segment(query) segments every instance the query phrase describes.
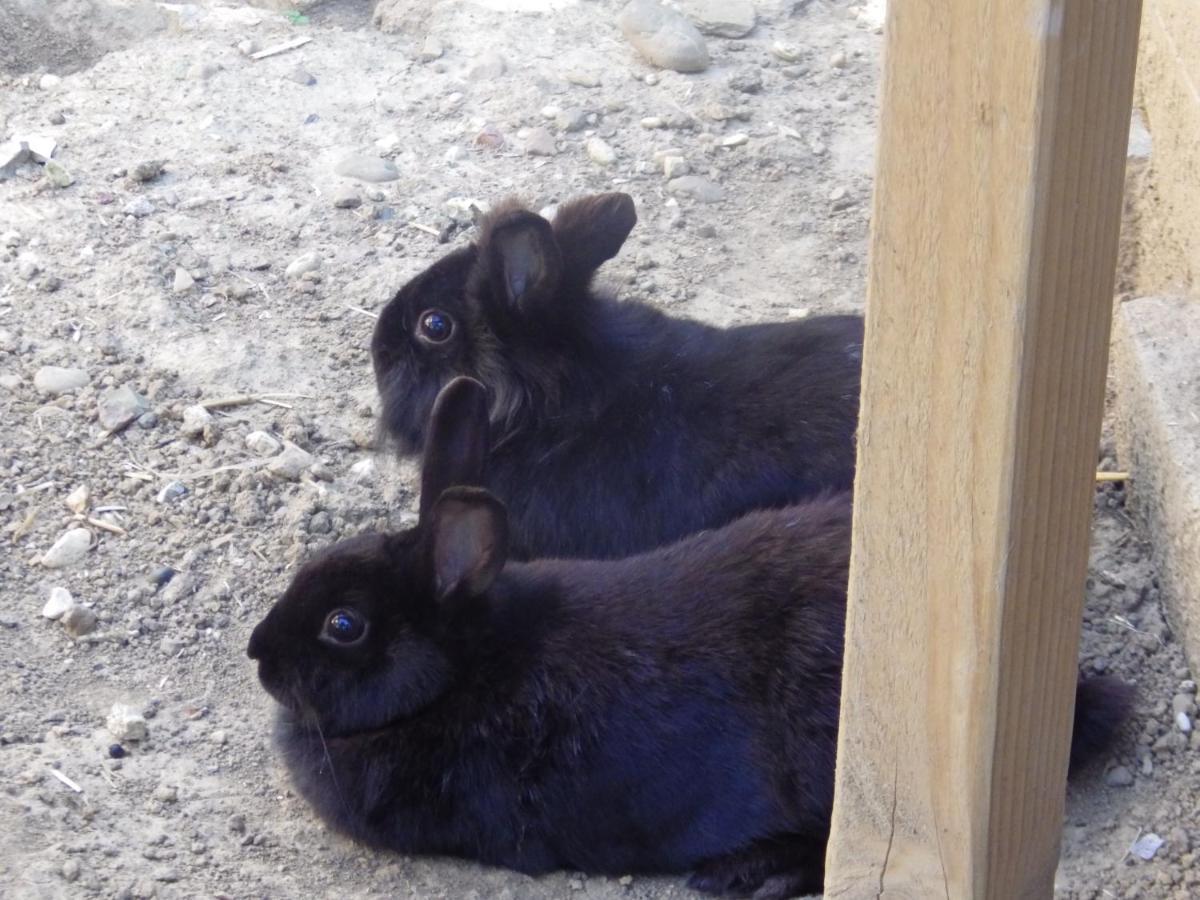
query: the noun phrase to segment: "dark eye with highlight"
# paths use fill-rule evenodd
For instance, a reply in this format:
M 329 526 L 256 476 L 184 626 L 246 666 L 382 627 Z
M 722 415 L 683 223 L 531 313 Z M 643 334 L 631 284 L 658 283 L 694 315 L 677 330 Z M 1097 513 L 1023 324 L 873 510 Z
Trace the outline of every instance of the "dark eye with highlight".
M 321 638 L 329 642 L 344 645 L 349 645 L 357 643 L 366 635 L 367 623 L 359 613 L 350 609 L 336 609 L 328 615 L 321 633 Z
M 422 338 L 431 343 L 439 344 L 444 342 L 450 338 L 454 330 L 454 322 L 450 315 L 438 309 L 431 309 L 422 313 L 418 322 L 419 333 Z

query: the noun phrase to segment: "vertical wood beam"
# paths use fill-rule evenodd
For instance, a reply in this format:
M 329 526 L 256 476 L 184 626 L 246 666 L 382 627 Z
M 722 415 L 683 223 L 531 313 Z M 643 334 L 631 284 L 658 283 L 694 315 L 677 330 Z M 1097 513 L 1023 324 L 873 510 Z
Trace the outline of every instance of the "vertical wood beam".
M 1117 244 L 1141 0 L 890 0 L 887 18 L 878 163 L 872 226 L 864 373 L 837 781 L 826 885 L 827 898 L 1050 898 L 1059 852 L 1097 445 L 1102 415 Z

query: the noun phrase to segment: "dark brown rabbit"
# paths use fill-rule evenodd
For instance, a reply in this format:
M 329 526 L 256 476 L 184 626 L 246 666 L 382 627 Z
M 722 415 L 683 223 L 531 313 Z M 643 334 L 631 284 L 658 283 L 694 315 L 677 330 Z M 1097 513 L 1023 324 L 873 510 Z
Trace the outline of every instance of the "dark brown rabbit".
M 692 872 L 691 885 L 713 893 L 777 899 L 820 889 L 832 801 L 851 507 L 845 492 L 774 511 L 760 511 L 653 551 L 623 560 L 506 562 L 508 535 L 505 507 L 477 483 L 486 449 L 487 405 L 481 385 L 461 378 L 447 386 L 436 403 L 423 479 L 418 525 L 399 534 L 368 534 L 340 543 L 303 567 L 283 597 L 254 631 L 248 647 L 264 686 L 282 705 L 278 736 L 297 787 L 328 822 L 363 842 L 407 853 L 452 854 L 533 873 L 567 867 L 594 873 Z M 1072 762 L 1080 763 L 1111 740 L 1129 699 L 1121 683 L 1095 680 L 1080 684 Z
M 422 451 L 430 408 L 439 390 L 456 375 L 469 375 L 486 384 L 493 439 L 484 485 L 509 508 L 513 556 L 619 557 L 729 522 L 752 509 L 781 507 L 829 490 L 848 490 L 853 480 L 862 332 L 858 316 L 825 316 L 790 322 L 720 328 L 668 316 L 648 304 L 617 300 L 591 286 L 598 266 L 616 255 L 637 220 L 633 202 L 626 194 L 610 192 L 564 204 L 553 222 L 510 202 L 482 220 L 478 243 L 455 250 L 406 284 L 384 308 L 373 335 L 372 354 L 383 410 L 381 425 L 403 454 Z

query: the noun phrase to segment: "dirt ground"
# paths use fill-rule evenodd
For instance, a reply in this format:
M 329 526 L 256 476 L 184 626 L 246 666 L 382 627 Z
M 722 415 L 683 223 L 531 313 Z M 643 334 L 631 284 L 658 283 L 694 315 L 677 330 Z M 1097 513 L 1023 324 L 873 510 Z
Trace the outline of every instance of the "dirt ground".
M 270 703 L 243 651 L 250 630 L 282 589 L 293 566 L 317 547 L 366 528 L 396 527 L 411 516 L 413 467 L 378 458 L 372 447 L 375 399 L 367 349 L 373 314 L 403 281 L 472 233 L 470 208 L 517 192 L 541 209 L 580 193 L 618 188 L 635 196 L 641 221 L 606 276 L 624 295 L 645 297 L 677 313 L 727 324 L 862 308 L 880 35 L 871 14 L 841 2 L 761 2 L 757 28 L 744 39 L 707 38 L 713 66 L 698 76 L 656 71 L 639 59 L 616 27 L 614 0 L 524 0 L 506 13 L 497 0 L 432 4 L 425 27 L 443 53 L 418 34 L 383 34 L 372 28 L 367 0 L 320 2 L 302 18 L 233 3 L 153 4 L 144 0 L 0 0 L 0 138 L 52 137 L 64 175 L 30 161 L 0 183 L 0 422 L 0 894 L 6 897 L 175 897 L 666 898 L 690 896 L 678 878 L 602 878 L 563 873 L 536 880 L 465 863 L 369 853 L 326 831 L 290 789 L 269 742 Z M 1125 515 L 1121 485 L 1099 487 L 1082 661 L 1086 670 L 1117 673 L 1139 685 L 1140 708 L 1113 756 L 1071 787 L 1059 887 L 1061 898 L 1184 898 L 1200 892 L 1190 843 L 1200 840 L 1200 739 L 1182 730 L 1195 710 L 1193 678 L 1165 619 L 1146 541 Z M 654 154 L 672 147 L 721 199 L 707 203 L 670 191 Z M 106 720 L 115 702 L 145 715 L 148 733 L 114 760 Z M 397 177 L 377 184 L 337 174 L 352 153 L 387 157 Z M 84 528 L 74 565 L 50 569 L 43 557 L 63 534 Z M 66 588 L 79 605 L 68 627 L 41 614 L 54 588 Z M 309 35 L 304 47 L 255 62 L 238 45 L 266 46 Z M 1148 862 L 1130 850 L 1148 832 L 1165 840 Z M 185 408 L 207 402 L 212 421 Z

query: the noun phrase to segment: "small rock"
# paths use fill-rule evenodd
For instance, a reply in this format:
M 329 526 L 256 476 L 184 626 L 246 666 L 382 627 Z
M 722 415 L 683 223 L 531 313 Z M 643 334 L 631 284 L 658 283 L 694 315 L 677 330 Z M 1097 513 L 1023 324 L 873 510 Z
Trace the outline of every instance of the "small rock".
M 281 445 L 277 439 L 263 431 L 255 431 L 248 434 L 245 439 L 246 446 L 260 456 L 265 457 L 272 456 L 279 452 Z
M 41 563 L 44 567 L 53 569 L 70 567 L 79 563 L 85 558 L 91 547 L 92 536 L 89 530 L 82 528 L 75 528 L 69 530 L 59 537 L 51 547 L 41 558 Z
M 744 133 L 735 133 L 722 137 L 718 142 L 720 146 L 730 148 L 744 145 L 749 142 L 749 137 Z
M 94 631 L 98 623 L 98 618 L 92 610 L 80 605 L 73 605 L 61 616 L 60 621 L 66 632 L 73 638 L 81 637 Z
M 732 90 L 749 94 L 757 94 L 763 89 L 762 71 L 756 67 L 748 67 L 733 74 L 728 78 L 727 83 Z
M 1190 694 L 1181 692 L 1176 694 L 1172 699 L 1172 711 L 1176 714 L 1181 712 L 1194 717 L 1197 708 L 1194 696 Z
M 121 759 L 126 756 L 127 750 L 119 743 L 114 743 L 109 746 L 108 751 L 108 756 L 112 759 Z
M 74 178 L 64 166 L 55 160 L 49 160 L 45 163 L 44 170 L 46 177 L 51 185 L 57 188 L 64 188 L 68 187 L 74 183 Z
M 175 502 L 181 499 L 188 494 L 188 488 L 181 481 L 172 481 L 163 487 L 156 496 L 156 502 L 162 504 Z
M 61 873 L 64 880 L 70 883 L 77 881 L 81 874 L 82 868 L 80 864 L 76 859 L 70 858 L 62 863 Z
M 153 411 L 148 411 L 137 418 L 136 424 L 144 430 L 149 430 L 154 428 L 158 425 L 159 419 L 158 415 Z
M 299 66 L 290 70 L 286 77 L 290 80 L 303 86 L 309 86 L 317 84 L 317 80 L 310 72 Z
M 673 179 L 681 177 L 689 174 L 691 170 L 690 165 L 687 160 L 680 156 L 665 156 L 662 161 L 663 172 L 666 178 Z
M 358 154 L 354 154 L 344 158 L 335 165 L 335 172 L 339 175 L 371 183 L 380 183 L 398 179 L 401 175 L 393 162 L 376 156 Z
M 645 117 L 640 120 L 641 127 L 648 129 L 660 129 L 665 127 L 666 123 L 662 117 L 654 116 L 649 117 Z
M 618 16 L 618 24 L 622 32 L 638 53 L 653 65 L 683 73 L 701 72 L 708 67 L 710 60 L 706 44 L 699 30 L 680 13 L 668 9 L 654 0 L 632 0 Z
M 184 293 L 191 290 L 195 286 L 195 281 L 189 272 L 185 269 L 181 267 L 177 267 L 174 272 L 173 285 L 173 291 L 176 293 Z
M 467 73 L 467 79 L 474 81 L 490 81 L 500 77 L 506 72 L 506 62 L 501 55 L 493 51 L 489 51 L 482 54 L 469 69 Z
M 431 62 L 440 58 L 444 53 L 444 48 L 440 41 L 432 35 L 428 35 L 423 42 L 422 47 L 419 53 L 419 59 L 424 62 Z
M 211 78 L 222 70 L 221 65 L 213 61 L 207 61 L 194 63 L 188 70 L 188 77 L 193 80 L 207 80 Z
M 247 39 L 238 43 L 237 48 L 243 55 L 249 56 L 257 52 L 261 49 L 259 42 L 253 39 Z
M 1117 766 L 1107 772 L 1104 778 L 1106 784 L 1111 787 L 1126 787 L 1131 786 L 1134 782 L 1134 777 L 1131 771 L 1127 767 L 1123 766 Z
M 60 289 L 62 285 L 62 281 L 58 276 L 52 275 L 46 275 L 39 279 L 37 283 L 38 290 L 47 293 L 53 293 Z
M 42 366 L 34 375 L 34 386 L 40 393 L 51 396 L 58 396 L 80 389 L 89 383 L 89 378 L 86 372 L 82 369 L 51 366 Z
M 306 273 L 316 271 L 320 267 L 321 259 L 317 252 L 311 251 L 301 255 L 293 260 L 287 267 L 285 271 L 286 277 L 291 280 L 297 280 Z
M 1193 728 L 1191 720 L 1187 713 L 1181 711 L 1175 714 L 1175 722 L 1180 732 L 1187 734 L 1191 732 Z
M 148 160 L 137 163 L 130 172 L 130 176 L 134 181 L 143 183 L 152 181 L 160 176 L 164 169 L 164 160 Z
M 611 146 L 601 139 L 597 137 L 592 137 L 587 140 L 585 146 L 586 152 L 588 156 L 594 163 L 606 167 L 611 165 L 615 162 L 616 156 L 615 152 Z
M 351 185 L 347 185 L 338 189 L 333 198 L 333 207 L 340 209 L 351 209 L 359 207 L 362 203 L 362 199 L 355 187 Z
M 1165 842 L 1162 838 L 1152 832 L 1149 832 L 1140 836 L 1133 844 L 1130 848 L 1131 852 L 1142 860 L 1149 861 L 1153 859 Z
M 228 740 L 228 736 L 225 730 L 216 730 L 210 735 L 210 739 L 214 744 L 221 745 L 225 745 Z
M 310 517 L 308 525 L 308 532 L 315 534 L 327 534 L 331 532 L 333 528 L 333 523 L 332 518 L 327 511 L 318 511 Z
M 0 374 L 0 389 L 11 392 L 16 390 L 22 383 L 21 377 L 15 373 L 6 372 Z
M 720 202 L 723 198 L 723 189 L 706 178 L 696 175 L 686 175 L 670 180 L 667 184 L 668 192 L 677 196 L 686 196 L 703 203 L 713 203 Z
M 578 107 L 572 107 L 559 111 L 555 116 L 556 127 L 565 132 L 576 132 L 584 130 L 588 125 L 588 112 Z
M 306 451 L 292 443 L 288 442 L 281 453 L 271 459 L 267 466 L 268 472 L 282 479 L 295 481 L 316 462 L 315 458 Z
M 206 427 L 213 422 L 214 417 L 203 405 L 195 404 L 183 409 L 181 431 L 184 436 L 195 437 L 202 435 Z
M 59 126 L 65 124 L 65 115 L 60 111 L 54 111 L 48 116 L 47 120 L 49 124 Z
M 246 830 L 246 822 L 244 814 L 232 814 L 227 821 L 227 827 L 229 831 L 235 834 L 244 834 Z
M 551 133 L 545 128 L 540 126 L 531 129 L 525 140 L 524 151 L 527 155 L 536 156 L 554 156 L 557 152 L 556 141 Z
M 37 259 L 31 256 L 22 254 L 18 262 L 18 276 L 25 281 L 31 281 L 38 275 L 41 270 L 41 266 Z
M 703 34 L 729 38 L 740 38 L 749 34 L 756 26 L 756 15 L 754 5 L 750 0 L 676 0 L 676 5 L 698 28 Z
M 597 72 L 590 70 L 572 69 L 564 72 L 564 77 L 569 83 L 586 88 L 597 88 L 602 84 L 600 76 Z
M 356 483 L 361 484 L 367 484 L 371 483 L 375 480 L 377 473 L 377 466 L 373 458 L 368 457 L 359 461 L 352 465 L 349 471 L 350 478 Z
M 1186 829 L 1180 826 L 1176 826 L 1168 832 L 1167 839 L 1173 852 L 1178 855 L 1186 853 L 1191 850 L 1191 842 L 1190 837 Z
M 633 885 L 634 880 L 633 876 L 629 875 L 623 875 L 618 880 L 619 885 L 623 887 L 629 887 Z
M 23 241 L 22 235 L 18 232 L 14 230 L 10 230 L 3 233 L 0 237 L 0 246 L 7 248 L 14 248 L 20 246 Z
M 152 794 L 153 799 L 157 800 L 164 803 L 172 803 L 177 801 L 178 797 L 178 793 L 175 787 L 163 784 L 159 784 L 154 790 Z
M 48 600 L 42 610 L 42 616 L 53 621 L 61 619 L 76 603 L 70 592 L 63 587 L 53 587 Z
M 98 400 L 98 416 L 101 427 L 109 432 L 120 430 L 146 411 L 146 401 L 127 385 L 105 391 Z
M 804 56 L 804 49 L 798 45 L 794 44 L 776 41 L 772 44 L 770 49 L 772 54 L 782 61 L 789 63 L 794 63 L 800 61 Z
M 832 68 L 839 69 L 844 69 L 848 64 L 848 57 L 844 51 L 837 51 L 830 56 L 829 60 L 829 64 Z
M 38 83 L 41 90 L 50 90 L 60 85 L 62 80 L 60 76 L 48 73 L 42 75 Z
M 124 214 L 140 218 L 151 215 L 155 212 L 155 206 L 149 199 L 143 196 L 138 196 L 125 205 L 122 210 Z
M 64 502 L 68 509 L 77 514 L 82 514 L 87 510 L 90 500 L 90 490 L 86 484 L 81 484 L 76 488 L 66 497 Z

